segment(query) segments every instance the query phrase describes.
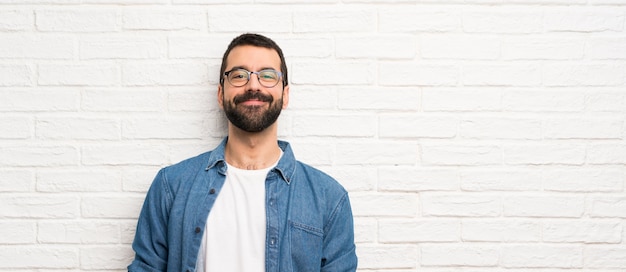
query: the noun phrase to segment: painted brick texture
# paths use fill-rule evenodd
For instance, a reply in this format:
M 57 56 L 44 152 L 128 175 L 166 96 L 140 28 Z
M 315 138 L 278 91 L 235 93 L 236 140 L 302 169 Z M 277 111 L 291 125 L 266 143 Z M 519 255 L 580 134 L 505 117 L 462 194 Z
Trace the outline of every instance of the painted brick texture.
M 81 271 L 122 272 L 134 257 L 130 245 L 144 195 L 158 169 L 213 148 L 226 133 L 226 122 L 215 101 L 221 55 L 232 38 L 243 32 L 259 32 L 273 38 L 284 48 L 290 75 L 291 103 L 279 120 L 279 137 L 291 142 L 298 158 L 333 175 L 349 190 L 354 212 L 359 271 L 386 272 L 489 272 L 626 271 L 626 0 L 377 0 L 0 0 L 0 271 Z

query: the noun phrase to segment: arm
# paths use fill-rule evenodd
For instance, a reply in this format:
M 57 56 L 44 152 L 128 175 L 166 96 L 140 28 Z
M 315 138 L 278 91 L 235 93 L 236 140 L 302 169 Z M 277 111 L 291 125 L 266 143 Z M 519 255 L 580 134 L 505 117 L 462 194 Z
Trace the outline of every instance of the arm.
M 166 271 L 167 267 L 168 250 L 167 239 L 167 224 L 169 216 L 169 209 L 172 196 L 162 169 L 155 178 L 147 194 L 138 220 L 135 237 L 133 242 L 132 247 L 135 252 L 135 259 L 128 267 L 128 271 L 133 272 L 141 272 L 145 271 L 149 272 Z
M 323 257 L 321 271 L 346 272 L 351 272 L 356 271 L 357 265 L 357 258 L 355 250 L 354 237 L 353 217 L 347 192 L 339 202 L 332 215 L 328 224 L 324 228 L 324 234 Z

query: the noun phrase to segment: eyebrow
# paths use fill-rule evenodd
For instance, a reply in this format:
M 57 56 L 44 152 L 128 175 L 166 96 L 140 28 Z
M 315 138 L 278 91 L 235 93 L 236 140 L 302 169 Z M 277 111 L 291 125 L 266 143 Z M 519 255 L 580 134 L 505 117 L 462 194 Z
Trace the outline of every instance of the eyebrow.
M 230 70 L 239 69 L 243 69 L 249 71 L 251 70 L 244 66 L 235 66 L 230 69 Z M 272 67 L 262 67 L 257 71 L 265 70 L 269 70 L 267 69 L 271 70 L 280 71 Z

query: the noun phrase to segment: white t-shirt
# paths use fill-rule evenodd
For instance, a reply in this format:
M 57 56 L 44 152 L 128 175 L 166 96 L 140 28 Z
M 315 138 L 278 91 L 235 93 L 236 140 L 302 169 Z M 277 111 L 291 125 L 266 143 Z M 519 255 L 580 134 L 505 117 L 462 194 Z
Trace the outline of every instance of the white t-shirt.
M 265 182 L 267 174 L 276 164 L 270 167 L 258 170 L 247 170 L 235 168 L 231 165 L 227 165 L 226 180 L 209 214 L 201 246 L 199 252 L 196 271 L 201 272 L 265 272 L 266 213 L 265 208 Z

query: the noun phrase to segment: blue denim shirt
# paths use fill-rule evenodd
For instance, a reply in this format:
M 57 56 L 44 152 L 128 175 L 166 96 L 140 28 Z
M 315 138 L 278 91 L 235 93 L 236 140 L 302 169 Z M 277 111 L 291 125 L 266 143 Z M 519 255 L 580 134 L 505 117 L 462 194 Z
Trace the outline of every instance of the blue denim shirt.
M 277 166 L 268 173 L 266 180 L 266 229 L 265 268 L 266 272 L 291 271 L 331 271 L 335 272 L 356 271 L 357 263 L 354 240 L 353 219 L 347 191 L 331 177 L 312 167 L 297 161 L 288 143 L 279 141 L 279 145 L 284 153 Z M 225 181 L 226 165 L 224 157 L 224 150 L 227 138 L 214 150 L 160 170 L 149 189 L 139 217 L 134 241 L 132 246 L 135 253 L 135 260 L 128 266 L 128 271 L 195 271 L 197 257 L 208 215 Z

